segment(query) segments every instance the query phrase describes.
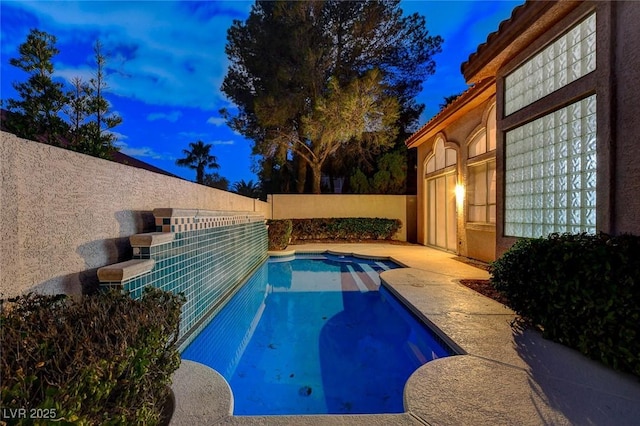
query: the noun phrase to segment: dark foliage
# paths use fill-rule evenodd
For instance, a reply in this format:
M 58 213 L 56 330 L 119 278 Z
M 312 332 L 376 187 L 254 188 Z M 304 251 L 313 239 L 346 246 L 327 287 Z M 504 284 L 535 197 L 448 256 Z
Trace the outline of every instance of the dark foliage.
M 99 40 L 94 44 L 95 62 L 96 66 L 94 76 L 87 83 L 79 77 L 72 78 L 71 91 L 66 91 L 64 83 L 54 80 L 54 70 L 53 59 L 59 52 L 55 45 L 57 37 L 33 28 L 27 37 L 26 41 L 19 46 L 19 57 L 10 59 L 9 63 L 30 75 L 26 81 L 12 83 L 20 99 L 8 99 L 6 103 L 8 109 L 7 114 L 3 116 L 2 128 L 22 138 L 34 140 L 102 158 L 111 159 L 114 152 L 118 149 L 114 144 L 117 138 L 111 130 L 123 121 L 116 113 L 110 113 L 111 106 L 104 96 L 107 89 L 106 57 L 102 52 L 102 45 Z M 68 117 L 68 122 L 63 119 L 64 114 Z
M 269 250 L 281 250 L 287 247 L 289 242 L 301 242 L 313 240 L 347 240 L 351 241 L 372 240 L 389 240 L 399 230 L 402 225 L 400 220 L 396 219 L 372 218 L 316 218 L 312 219 L 295 219 L 273 220 L 268 221 L 269 227 Z
M 183 153 L 185 157 L 176 160 L 176 165 L 186 167 L 196 171 L 196 182 L 200 184 L 205 184 L 205 172 L 207 168 L 219 169 L 220 167 L 215 156 L 211 154 L 212 144 L 205 144 L 203 141 L 199 140 L 198 141 L 189 143 L 190 150 L 183 149 Z
M 2 405 L 5 409 L 22 408 L 55 414 L 55 418 L 67 424 L 157 424 L 168 396 L 168 386 L 172 374 L 180 365 L 180 357 L 175 344 L 177 340 L 181 307 L 184 301 L 184 297 L 149 288 L 139 301 L 115 291 L 88 296 L 77 302 L 63 296 L 49 296 L 30 294 L 3 302 L 3 310 L 0 317 L 2 355 L 0 359 Z M 32 424 L 32 420 L 24 419 L 17 424 Z
M 604 234 L 595 235 L 581 234 L 553 234 L 546 238 L 520 240 L 491 266 L 492 282 L 495 288 L 507 296 L 513 309 L 543 329 L 544 336 L 578 350 L 588 356 L 614 368 L 640 376 L 640 278 L 640 237 L 631 235 L 611 236 Z
M 267 222 L 268 226 L 268 246 L 269 250 L 282 250 L 286 248 L 291 238 L 292 230 L 292 221 L 289 219 L 283 219 L 279 220 L 270 220 Z
M 293 224 L 292 241 L 319 240 L 327 239 L 334 240 L 389 240 L 401 228 L 401 221 L 397 219 L 373 218 L 318 218 L 316 219 L 292 219 Z
M 374 164 L 377 157 L 395 146 L 399 146 L 414 129 L 425 106 L 415 101 L 425 79 L 436 71 L 433 57 L 441 51 L 442 37 L 429 35 L 424 17 L 417 14 L 404 15 L 399 0 L 383 1 L 330 1 L 294 2 L 276 1 L 257 1 L 245 21 L 236 20 L 228 31 L 225 51 L 230 63 L 221 89 L 237 107 L 237 114 L 221 111 L 231 128 L 254 141 L 253 153 L 265 159 L 259 163 L 261 180 L 276 192 L 311 191 L 320 194 L 322 172 L 334 177 L 349 176 L 352 169 Z M 306 187 L 307 174 L 311 183 Z

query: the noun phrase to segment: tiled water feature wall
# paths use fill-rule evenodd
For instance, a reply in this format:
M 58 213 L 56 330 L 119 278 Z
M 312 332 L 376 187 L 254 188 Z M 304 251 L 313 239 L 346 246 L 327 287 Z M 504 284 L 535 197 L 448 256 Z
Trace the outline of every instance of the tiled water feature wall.
M 250 212 L 217 212 L 197 210 L 155 209 L 156 234 L 141 234 L 131 237 L 134 259 L 150 259 L 154 261 L 153 269 L 143 274 L 118 282 L 103 282 L 102 285 L 119 285 L 134 298 L 140 297 L 144 288 L 150 286 L 175 293 L 183 293 L 187 300 L 182 310 L 180 347 L 184 348 L 206 324 L 213 314 L 221 308 L 220 302 L 236 289 L 251 272 L 266 259 L 268 246 L 266 225 L 263 215 Z

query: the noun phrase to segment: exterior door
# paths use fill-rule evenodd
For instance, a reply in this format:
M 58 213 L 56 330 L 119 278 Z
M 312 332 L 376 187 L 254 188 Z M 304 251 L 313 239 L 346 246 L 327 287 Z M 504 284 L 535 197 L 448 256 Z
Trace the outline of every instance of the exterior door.
M 455 187 L 456 183 L 456 177 L 455 172 L 451 172 L 427 180 L 427 244 L 450 251 L 456 252 L 457 229 Z

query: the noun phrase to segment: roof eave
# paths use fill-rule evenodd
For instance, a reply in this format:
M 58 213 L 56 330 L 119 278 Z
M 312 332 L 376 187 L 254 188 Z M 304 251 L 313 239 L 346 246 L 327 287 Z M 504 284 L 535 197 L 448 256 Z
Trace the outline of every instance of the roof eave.
M 479 45 L 476 52 L 472 53 L 467 61 L 461 65 L 462 73 L 469 84 L 483 80 L 489 77 L 495 77 L 499 69 L 560 19 L 583 2 L 571 0 L 545 1 L 537 1 L 527 0 L 524 4 L 514 8 L 511 17 L 501 22 L 497 31 L 489 34 L 486 42 Z
M 408 148 L 417 147 L 434 135 L 446 127 L 450 123 L 489 98 L 495 93 L 495 79 L 489 78 L 476 84 L 463 93 L 457 98 L 439 112 L 424 125 L 410 136 L 405 143 Z M 488 90 L 493 86 L 494 90 Z

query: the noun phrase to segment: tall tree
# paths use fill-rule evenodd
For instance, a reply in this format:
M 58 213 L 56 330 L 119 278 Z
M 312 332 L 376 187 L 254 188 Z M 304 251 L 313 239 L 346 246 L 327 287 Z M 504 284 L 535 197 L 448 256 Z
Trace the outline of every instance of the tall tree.
M 9 130 L 22 137 L 64 147 L 84 153 L 109 159 L 115 147 L 116 136 L 110 131 L 123 120 L 115 114 L 109 114 L 110 106 L 104 95 L 108 87 L 106 80 L 106 58 L 102 51 L 102 44 L 98 40 L 94 46 L 96 69 L 94 76 L 87 83 L 77 76 L 71 80 L 71 90 L 64 94 L 64 83 L 53 81 L 53 69 L 52 58 L 59 52 L 55 46 L 56 37 L 35 29 L 29 33 L 26 42 L 19 46 L 20 57 L 9 60 L 11 64 L 31 74 L 27 81 L 13 84 L 22 99 L 18 100 L 9 99 L 7 103 L 10 113 L 6 125 Z M 63 112 L 69 117 L 69 124 L 60 117 L 59 112 Z
M 314 107 L 302 115 L 294 128 L 283 128 L 278 121 L 272 121 L 273 116 L 268 112 L 275 107 L 268 98 L 263 106 L 261 102 L 256 101 L 256 111 L 262 118 L 261 122 L 269 126 L 266 137 L 262 145 L 263 153 L 273 155 L 278 148 L 285 147 L 305 161 L 312 171 L 312 192 L 321 193 L 321 175 L 323 166 L 331 156 L 337 154 L 340 149 L 348 145 L 371 146 L 392 144 L 397 131 L 395 124 L 398 117 L 398 105 L 395 98 L 385 96 L 380 73 L 375 69 L 366 73 L 362 78 L 354 79 L 347 85 L 342 87 L 336 78 L 331 78 L 328 83 L 325 94 L 316 98 Z
M 397 194 L 404 194 L 406 191 L 407 169 L 406 154 L 406 148 L 401 148 L 385 153 L 379 157 L 376 164 L 376 169 L 371 178 L 367 177 L 360 168 L 356 168 L 349 179 L 350 188 L 353 193 Z
M 67 93 L 68 101 L 65 111 L 69 119 L 69 136 L 70 148 L 76 150 L 82 145 L 86 135 L 86 121 L 89 115 L 89 108 L 88 104 L 91 91 L 90 86 L 79 77 L 74 77 L 71 81 L 72 89 Z
M 271 158 L 260 158 L 255 164 L 252 170 L 257 174 L 264 190 L 266 194 L 283 193 L 288 193 L 292 192 L 296 182 L 293 172 L 295 166 L 293 160 L 278 161 Z M 306 164 L 304 164 L 306 171 Z
M 65 105 L 66 101 L 62 83 L 53 80 L 53 67 L 52 58 L 60 52 L 55 46 L 56 37 L 47 33 L 33 28 L 28 35 L 26 41 L 19 46 L 19 57 L 10 59 L 10 64 L 30 74 L 27 82 L 13 83 L 14 88 L 20 96 L 20 100 L 8 99 L 7 106 L 12 113 L 12 122 L 8 124 L 9 129 L 15 132 L 18 136 L 34 140 L 38 140 L 54 145 L 60 145 L 63 136 L 67 129 L 67 125 L 59 115 Z
M 376 146 L 381 147 L 393 145 L 399 134 L 406 133 L 415 123 L 424 106 L 414 102 L 423 80 L 435 70 L 432 55 L 440 50 L 441 38 L 428 36 L 424 18 L 417 15 L 403 17 L 398 1 L 349 1 L 328 0 L 303 2 L 256 2 L 246 22 L 236 21 L 228 31 L 226 51 L 231 63 L 221 89 L 239 107 L 236 115 L 226 114 L 230 126 L 254 141 L 254 153 L 273 159 L 280 164 L 292 157 L 299 157 L 312 169 L 313 192 L 319 192 L 322 167 L 331 157 L 350 151 L 365 154 Z
M 184 149 L 183 153 L 185 157 L 177 160 L 176 165 L 187 167 L 196 171 L 196 182 L 204 185 L 205 170 L 208 168 L 215 169 L 219 169 L 220 167 L 215 156 L 210 153 L 212 146 L 211 144 L 205 144 L 203 141 L 199 140 L 198 141 L 189 143 L 190 150 Z
M 117 138 L 111 130 L 122 122 L 122 118 L 114 113 L 108 113 L 111 107 L 105 96 L 108 86 L 107 82 L 106 57 L 102 52 L 102 43 L 98 40 L 94 45 L 95 72 L 93 76 L 87 83 L 79 77 L 74 77 L 71 81 L 72 88 L 67 95 L 68 103 L 66 110 L 70 123 L 69 135 L 70 149 L 87 154 L 104 158 L 110 158 L 113 151 L 117 149 L 114 144 Z
M 91 117 L 90 121 L 86 124 L 86 133 L 83 144 L 80 148 L 81 151 L 92 155 L 103 157 L 108 157 L 115 148 L 114 143 L 118 140 L 111 130 L 122 122 L 122 118 L 114 113 L 109 113 L 110 105 L 108 101 L 105 97 L 105 93 L 108 89 L 106 64 L 108 60 L 102 51 L 102 43 L 98 39 L 94 45 L 94 49 L 95 71 L 87 86 L 87 111 Z

